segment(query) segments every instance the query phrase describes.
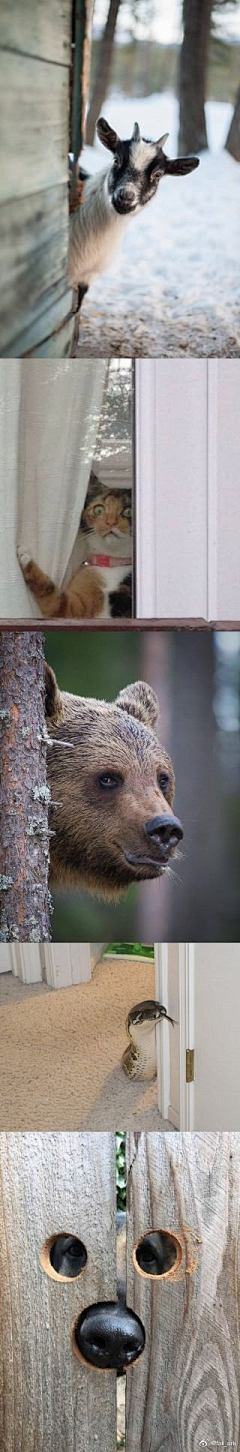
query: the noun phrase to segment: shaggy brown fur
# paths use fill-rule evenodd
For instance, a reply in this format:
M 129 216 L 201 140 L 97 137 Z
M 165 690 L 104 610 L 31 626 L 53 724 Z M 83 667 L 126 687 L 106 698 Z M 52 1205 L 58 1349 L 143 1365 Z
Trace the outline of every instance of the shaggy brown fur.
M 172 818 L 175 782 L 172 763 L 153 731 L 158 715 L 158 702 L 151 688 L 144 683 L 138 682 L 124 689 L 113 703 L 80 697 L 59 691 L 52 669 L 46 666 L 46 713 L 49 735 L 53 743 L 48 750 L 48 776 L 53 804 L 50 810 L 51 844 L 51 881 L 66 883 L 87 889 L 104 898 L 115 898 L 134 881 L 159 876 L 166 868 L 168 859 L 174 854 L 177 845 L 171 845 L 165 861 L 160 860 L 159 844 L 146 835 L 146 824 L 156 817 Z

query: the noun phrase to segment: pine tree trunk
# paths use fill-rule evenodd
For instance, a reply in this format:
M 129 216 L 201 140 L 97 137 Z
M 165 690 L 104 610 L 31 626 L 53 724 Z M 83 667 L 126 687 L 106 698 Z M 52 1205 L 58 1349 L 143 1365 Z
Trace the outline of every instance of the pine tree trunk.
M 183 0 L 183 22 L 184 32 L 180 58 L 180 104 L 179 143 L 178 150 L 180 155 L 187 152 L 197 153 L 208 146 L 204 105 L 205 101 L 205 85 L 207 53 L 212 5 L 212 0 Z
M 237 94 L 235 107 L 227 137 L 225 147 L 236 161 L 240 162 L 240 87 Z
M 107 19 L 105 27 L 99 47 L 99 51 L 96 76 L 94 85 L 87 119 L 86 134 L 86 138 L 87 144 L 92 145 L 94 140 L 96 122 L 100 114 L 107 93 L 110 71 L 114 39 L 116 24 L 121 0 L 110 0 Z
M 46 779 L 46 744 L 45 735 L 43 635 L 39 632 L 18 632 L 3 630 L 0 635 L 1 694 L 0 699 L 0 749 L 1 771 L 0 798 L 0 941 L 41 941 L 50 939 L 48 879 L 49 850 L 48 813 L 49 792 Z

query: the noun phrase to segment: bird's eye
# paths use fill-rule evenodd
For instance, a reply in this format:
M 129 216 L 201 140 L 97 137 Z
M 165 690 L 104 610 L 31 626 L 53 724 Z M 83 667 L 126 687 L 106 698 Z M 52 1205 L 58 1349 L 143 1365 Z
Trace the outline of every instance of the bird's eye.
M 104 790 L 114 790 L 121 785 L 122 779 L 119 773 L 114 772 L 110 771 L 105 771 L 99 775 L 98 779 L 98 783 L 100 787 Z
M 158 784 L 160 788 L 164 795 L 165 794 L 168 788 L 169 784 L 169 776 L 167 772 L 161 771 L 158 774 Z

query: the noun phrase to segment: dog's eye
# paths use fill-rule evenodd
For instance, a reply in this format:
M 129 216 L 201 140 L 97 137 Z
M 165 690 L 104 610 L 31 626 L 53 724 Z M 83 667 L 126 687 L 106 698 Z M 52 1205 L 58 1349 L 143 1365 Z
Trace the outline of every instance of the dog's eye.
M 112 771 L 105 771 L 99 775 L 98 780 L 99 785 L 102 789 L 107 790 L 112 790 L 117 788 L 121 784 L 122 780 L 121 776 L 117 773 Z
M 167 772 L 160 771 L 158 774 L 158 784 L 162 792 L 165 793 L 169 785 L 169 776 Z

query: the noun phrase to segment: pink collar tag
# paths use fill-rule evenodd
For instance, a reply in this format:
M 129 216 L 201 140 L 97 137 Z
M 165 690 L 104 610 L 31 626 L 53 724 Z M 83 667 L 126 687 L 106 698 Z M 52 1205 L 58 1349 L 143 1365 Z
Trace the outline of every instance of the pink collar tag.
M 101 567 L 105 568 L 122 566 L 126 565 L 126 568 L 132 564 L 131 559 L 127 559 L 119 557 L 115 558 L 108 555 L 101 554 L 92 555 L 86 563 L 96 567 Z

